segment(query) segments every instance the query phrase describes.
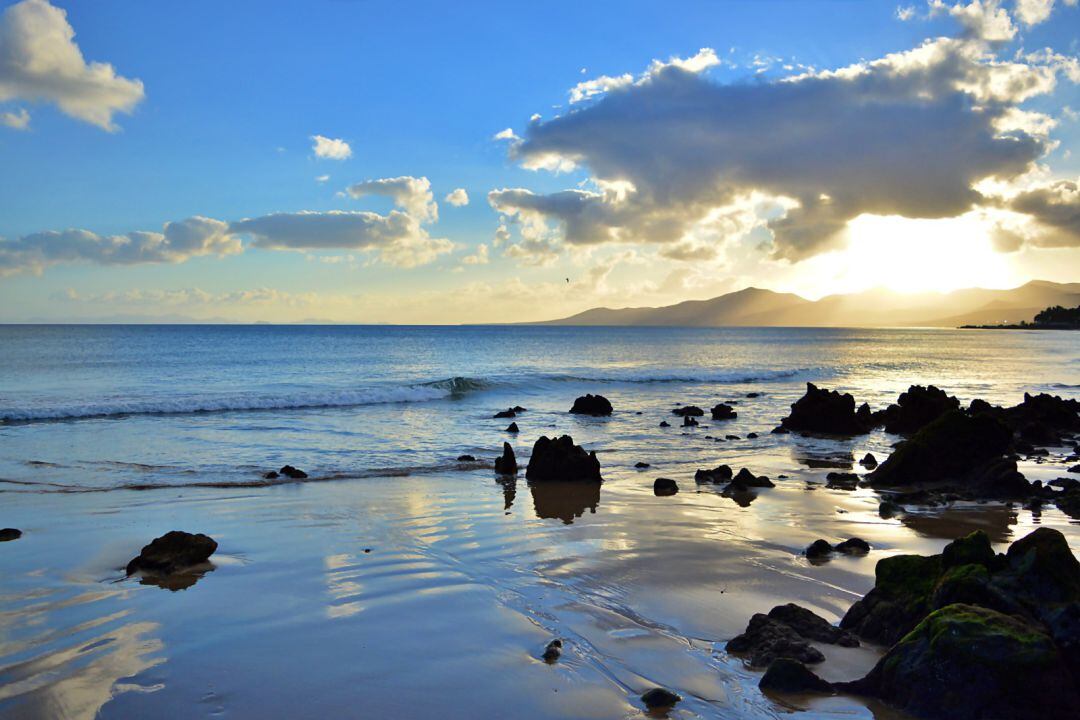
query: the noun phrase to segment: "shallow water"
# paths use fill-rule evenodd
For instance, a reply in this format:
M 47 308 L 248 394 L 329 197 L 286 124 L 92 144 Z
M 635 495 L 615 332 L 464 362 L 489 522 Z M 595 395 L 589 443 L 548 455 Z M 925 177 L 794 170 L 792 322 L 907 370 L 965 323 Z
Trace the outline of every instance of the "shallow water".
M 975 504 L 882 520 L 875 492 L 826 490 L 823 476 L 870 451 L 883 458 L 896 438 L 879 433 L 847 441 L 768 435 L 808 380 L 844 389 L 879 408 L 912 382 L 935 382 L 961 398 L 1016 403 L 1025 389 L 1077 396 L 1080 352 L 1071 334 L 897 330 L 696 330 L 553 328 L 0 328 L 0 415 L 15 420 L 0 426 L 0 525 L 22 528 L 23 539 L 0 545 L 0 717 L 633 717 L 642 715 L 638 695 L 659 684 L 685 697 L 671 717 L 779 717 L 798 707 L 809 717 L 898 717 L 853 698 L 781 699 L 761 696 L 757 673 L 722 649 L 752 615 L 783 602 L 798 602 L 835 621 L 872 584 L 875 561 L 896 552 L 936 553 L 951 538 L 982 527 L 1000 547 L 1039 524 L 1061 528 L 1080 552 L 1080 527 L 1058 512 Z M 507 438 L 524 457 L 538 435 L 565 432 L 599 454 L 606 478 L 602 489 L 497 483 L 489 463 Z M 175 591 L 123 578 L 122 567 L 151 538 L 173 528 L 210 533 L 220 544 L 213 569 Z M 695 487 L 692 471 L 721 463 L 784 479 L 742 506 L 711 487 Z M 684 431 L 669 412 L 674 403 L 711 404 L 737 399 L 739 419 Z M 872 553 L 812 566 L 797 554 L 815 538 L 869 540 Z M 829 660 L 817 669 L 830 680 L 858 677 L 876 660 L 876 650 L 822 647 Z M 617 408 L 612 418 L 580 418 L 565 413 L 575 395 L 601 391 Z M 264 486 L 260 474 L 288 462 L 309 471 L 309 482 Z M 1060 456 L 1021 468 L 1030 479 L 1059 477 L 1067 467 Z M 514 403 L 526 406 L 516 439 L 491 414 Z M 561 662 L 549 667 L 538 658 L 550 638 L 565 639 Z M 676 478 L 681 491 L 673 497 L 654 497 L 651 483 L 658 476 Z M 479 463 L 456 463 L 461 453 L 477 455 Z

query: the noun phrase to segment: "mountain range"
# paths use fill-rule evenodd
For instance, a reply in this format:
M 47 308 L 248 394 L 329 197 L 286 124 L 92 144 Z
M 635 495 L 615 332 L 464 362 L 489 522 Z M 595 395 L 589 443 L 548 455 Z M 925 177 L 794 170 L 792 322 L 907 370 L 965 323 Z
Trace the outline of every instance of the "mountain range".
M 1031 320 L 1038 311 L 1050 306 L 1077 307 L 1080 303 L 1080 283 L 1059 283 L 1035 280 L 1016 288 L 999 290 L 974 288 L 942 293 L 905 294 L 883 289 L 873 289 L 858 293 L 830 295 L 814 301 L 792 294 L 751 287 L 707 300 L 687 301 L 665 307 L 595 308 L 566 318 L 533 324 L 595 326 L 677 326 L 700 327 L 736 326 L 815 327 L 954 327 L 971 324 L 1005 324 Z

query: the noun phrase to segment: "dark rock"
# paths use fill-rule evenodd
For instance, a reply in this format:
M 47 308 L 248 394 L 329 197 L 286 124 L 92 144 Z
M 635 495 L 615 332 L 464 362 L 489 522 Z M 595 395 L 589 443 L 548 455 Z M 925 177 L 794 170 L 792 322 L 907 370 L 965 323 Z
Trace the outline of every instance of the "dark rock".
M 980 530 L 951 542 L 943 549 L 941 563 L 942 570 L 962 565 L 977 564 L 989 569 L 994 567 L 996 562 L 996 555 L 992 549 L 988 535 Z
M 457 461 L 460 462 L 475 462 L 476 458 L 471 455 L 466 454 L 458 456 Z
M 825 660 L 824 655 L 791 627 L 764 614 L 759 613 L 752 616 L 745 631 L 731 640 L 726 644 L 726 651 L 747 656 L 750 665 L 754 667 L 766 667 L 779 658 L 789 658 L 805 663 L 819 663 Z
M 673 415 L 682 416 L 682 417 L 691 416 L 699 417 L 704 415 L 704 411 L 699 407 L 690 405 L 676 408 L 672 410 Z
M 1046 527 L 1041 527 L 1010 545 L 1005 555 L 1008 566 L 1003 584 L 1011 589 L 1031 605 L 1041 605 L 1049 603 L 1064 603 L 1080 601 L 1080 562 L 1074 557 L 1062 532 Z
M 737 413 L 730 405 L 723 403 L 719 403 L 712 408 L 711 413 L 713 420 L 728 420 L 737 418 Z
M 959 400 L 932 385 L 925 387 L 914 385 L 899 396 L 897 404 L 889 405 L 879 416 L 879 420 L 884 424 L 886 432 L 898 434 L 912 434 L 946 413 L 960 408 Z
M 781 657 L 771 663 L 759 682 L 759 688 L 764 691 L 795 694 L 800 693 L 832 693 L 832 685 L 815 674 L 799 661 L 788 658 Z
M 817 559 L 823 559 L 828 557 L 834 552 L 834 548 L 830 543 L 823 539 L 817 539 L 805 549 L 804 554 L 807 558 L 812 560 Z
M 512 433 L 518 433 L 519 431 L 518 425 L 514 421 L 506 428 L 505 432 Z
M 663 428 L 670 427 L 670 424 L 666 421 L 662 421 L 659 423 L 659 427 Z
M 851 538 L 837 544 L 834 549 L 838 552 L 846 554 L 865 554 L 869 552 L 871 548 L 868 542 L 860 538 Z
M 126 571 L 129 576 L 137 572 L 166 575 L 180 570 L 205 563 L 218 547 L 217 542 L 205 534 L 192 534 L 181 531 L 170 531 L 143 547 L 139 555 L 128 563 Z
M 792 405 L 791 414 L 782 420 L 782 427 L 793 431 L 841 435 L 854 435 L 869 432 L 869 427 L 856 416 L 855 400 L 851 395 L 822 389 L 808 382 L 806 394 Z
M 760 393 L 756 392 L 750 392 L 745 395 L 746 398 L 756 398 L 760 396 Z
M 611 403 L 604 396 L 587 394 L 575 400 L 569 413 L 597 416 L 602 416 L 611 415 L 613 411 Z
M 1073 484 L 1055 497 L 1055 505 L 1064 513 L 1075 519 L 1080 519 L 1080 485 Z
M 554 664 L 561 656 L 563 644 L 561 640 L 557 639 L 552 639 L 546 646 L 542 655 L 542 659 L 549 664 Z
M 709 470 L 698 469 L 695 474 L 695 481 L 698 483 L 710 483 L 717 484 L 730 481 L 733 476 L 732 469 L 727 465 L 721 465 L 716 468 Z
M 536 441 L 527 467 L 526 476 L 530 481 L 574 481 L 601 482 L 600 464 L 594 452 L 587 452 L 580 446 L 573 443 L 572 437 L 564 435 L 555 440 L 542 436 Z
M 22 530 L 12 528 L 4 528 L 0 530 L 0 542 L 14 541 L 22 537 Z
M 863 639 L 889 646 L 912 630 L 931 610 L 930 597 L 941 574 L 941 556 L 896 555 L 882 559 L 877 564 L 875 574 L 875 587 L 864 597 L 852 605 L 840 622 L 840 627 L 853 632 Z
M 274 471 L 269 471 L 264 474 L 262 478 L 270 480 L 277 479 L 280 477 L 278 472 Z
M 682 700 L 681 696 L 669 690 L 662 688 L 653 688 L 641 695 L 641 700 L 648 710 L 658 710 L 670 708 Z
M 649 463 L 639 461 L 639 462 L 635 463 L 634 467 L 638 469 L 645 469 L 650 467 Z
M 1068 467 L 1068 472 L 1073 473 L 1080 473 L 1080 465 L 1076 465 L 1069 468 Z
M 770 432 L 772 434 L 788 434 L 789 430 L 781 426 L 778 426 L 773 428 Z
M 654 494 L 657 496 L 670 496 L 678 493 L 678 485 L 674 480 L 666 478 L 657 478 L 654 483 Z
M 753 432 L 751 432 L 747 434 L 746 438 L 749 439 L 755 439 L 759 437 L 757 433 Z
M 517 473 L 518 468 L 514 451 L 509 443 L 504 442 L 502 456 L 495 459 L 495 473 L 502 475 L 513 475 Z
M 291 479 L 303 479 L 308 478 L 308 474 L 305 472 L 290 465 L 284 465 L 278 472 L 282 475 Z
M 872 469 L 878 467 L 878 462 L 874 455 L 868 452 L 860 461 L 860 465 L 868 469 Z
M 525 408 L 519 405 L 518 405 L 511 408 L 510 409 L 516 413 L 520 413 L 528 411 L 527 410 L 527 408 Z
M 789 603 L 784 605 L 776 606 L 768 613 L 768 617 L 785 624 L 804 638 L 829 644 L 835 644 L 847 647 L 859 647 L 859 641 L 853 634 L 829 623 L 826 619 L 807 609 L 793 603 Z
M 954 720 L 975 720 L 983 718 L 1009 718 L 1020 720 L 1080 717 L 1080 694 L 1059 648 L 1041 627 L 987 608 L 953 603 L 930 614 L 888 652 L 865 678 L 854 682 L 834 685 L 838 689 L 879 698 L 918 717 Z
M 733 477 L 733 482 L 738 483 L 748 488 L 771 488 L 776 486 L 771 482 L 767 476 L 755 476 L 747 468 L 743 468 Z
M 682 425 L 685 427 L 697 427 L 699 424 L 697 420 L 693 417 L 689 415 L 685 415 L 687 416 L 683 416 L 683 421 Z
M 507 418 L 516 418 L 516 412 L 513 408 L 509 408 L 508 410 L 498 412 L 492 417 L 496 419 Z
M 725 436 L 726 441 L 727 440 L 738 440 L 741 438 L 737 435 L 732 435 L 730 434 Z
M 829 472 L 826 477 L 827 482 L 826 485 L 828 488 L 837 489 L 848 491 L 853 491 L 857 489 L 859 477 L 856 473 Z

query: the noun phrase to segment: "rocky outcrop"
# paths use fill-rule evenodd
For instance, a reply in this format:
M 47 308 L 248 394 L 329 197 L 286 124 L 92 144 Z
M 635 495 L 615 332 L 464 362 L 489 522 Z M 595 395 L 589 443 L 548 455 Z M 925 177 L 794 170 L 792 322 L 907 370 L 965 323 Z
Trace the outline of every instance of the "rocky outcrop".
M 128 575 L 139 573 L 162 575 L 168 575 L 188 568 L 206 563 L 218 546 L 216 541 L 204 534 L 193 534 L 181 531 L 170 531 L 143 547 L 139 555 L 128 563 L 126 570 Z
M 502 456 L 495 459 L 495 473 L 502 475 L 513 475 L 517 473 L 518 468 L 514 451 L 512 447 L 509 443 L 504 442 Z
M 613 408 L 610 402 L 604 396 L 588 394 L 577 398 L 569 412 L 575 414 L 580 414 L 594 416 L 607 416 L 612 414 Z
M 878 422 L 883 425 L 886 432 L 898 434 L 912 434 L 946 413 L 960 408 L 959 400 L 932 385 L 926 386 L 912 385 L 908 390 L 900 395 L 896 404 L 890 405 L 877 416 Z
M 594 452 L 587 452 L 580 446 L 573 443 L 572 437 L 564 435 L 555 440 L 542 435 L 535 443 L 526 471 L 526 477 L 531 481 L 566 481 L 601 482 L 600 464 Z
M 849 436 L 869 432 L 870 426 L 865 419 L 857 416 L 855 399 L 850 395 L 819 388 L 808 381 L 806 394 L 792 405 L 791 414 L 782 420 L 781 427 L 791 431 Z M 870 412 L 868 407 L 864 415 Z
M 729 420 L 737 418 L 737 413 L 732 406 L 724 403 L 720 403 L 711 408 L 711 415 L 713 420 L 721 421 L 722 420 Z

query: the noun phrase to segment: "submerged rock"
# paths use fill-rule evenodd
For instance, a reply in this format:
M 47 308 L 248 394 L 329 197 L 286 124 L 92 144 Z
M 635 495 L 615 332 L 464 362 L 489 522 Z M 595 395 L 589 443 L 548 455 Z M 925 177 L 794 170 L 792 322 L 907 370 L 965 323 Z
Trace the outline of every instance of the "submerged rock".
M 896 404 L 890 405 L 880 413 L 878 418 L 884 425 L 886 432 L 900 434 L 911 434 L 948 412 L 961 409 L 959 400 L 932 385 L 927 386 L 911 385 L 908 390 L 900 395 Z
M 670 427 L 670 424 L 666 421 L 662 421 L 659 423 L 659 427 L 663 428 Z
M 637 469 L 646 469 L 651 467 L 650 463 L 640 461 L 635 463 L 634 467 Z
M 457 457 L 457 462 L 475 462 L 476 458 L 473 456 L 468 454 L 464 454 Z
M 518 468 L 514 451 L 512 447 L 509 443 L 504 442 L 502 456 L 495 459 L 495 470 L 497 474 L 504 475 L 512 475 L 517 473 Z
M 525 475 L 531 481 L 574 481 L 601 482 L 600 464 L 594 452 L 587 452 L 580 446 L 573 443 L 572 437 L 564 435 L 555 440 L 542 436 L 535 442 Z
M 264 479 L 271 480 L 280 478 L 278 471 L 267 471 L 263 476 Z
M 683 423 L 681 424 L 685 427 L 697 427 L 699 424 L 697 420 L 692 416 L 686 414 L 683 418 Z
M 22 537 L 22 530 L 12 528 L 4 528 L 0 530 L 0 542 L 14 541 Z
M 842 435 L 862 434 L 869 431 L 869 426 L 857 417 L 855 400 L 851 395 L 819 388 L 808 381 L 806 394 L 792 405 L 791 414 L 782 420 L 781 425 L 784 429 L 805 432 Z
M 308 474 L 305 472 L 290 465 L 284 465 L 278 472 L 282 475 L 291 479 L 304 479 L 308 478 Z
M 595 416 L 602 416 L 611 415 L 613 411 L 612 405 L 605 397 L 598 395 L 587 394 L 578 398 L 574 401 L 569 413 L 580 414 Z
M 505 432 L 510 433 L 519 433 L 519 428 L 516 422 L 512 422 L 506 429 Z
M 670 708 L 682 700 L 681 696 L 671 691 L 664 688 L 653 688 L 641 695 L 641 700 L 648 710 L 657 710 Z
M 166 575 L 207 562 L 218 546 L 216 541 L 204 534 L 193 534 L 181 531 L 170 531 L 143 547 L 139 555 L 128 563 L 126 570 L 128 576 L 138 572 Z
M 728 420 L 737 418 L 737 412 L 729 405 L 724 403 L 720 403 L 711 408 L 711 415 L 713 420 Z
M 512 408 L 508 408 L 507 410 L 498 412 L 492 417 L 496 419 L 508 418 L 512 418 L 516 417 L 516 411 Z
M 679 489 L 676 481 L 666 478 L 657 478 L 654 483 L 653 489 L 656 496 L 669 496 L 677 494 Z
M 690 416 L 699 417 L 704 415 L 704 411 L 700 407 L 690 405 L 686 406 L 678 407 L 671 411 L 675 415 L 685 417 Z
M 730 481 L 733 476 L 733 470 L 727 465 L 721 465 L 711 470 L 698 469 L 695 473 L 695 482 L 703 484 L 708 483 L 717 484 Z
M 831 684 L 818 676 L 801 662 L 789 658 L 781 657 L 771 663 L 759 682 L 759 688 L 764 691 L 784 693 L 831 693 L 833 689 Z
M 828 488 L 849 491 L 853 491 L 857 489 L 859 478 L 857 474 L 852 473 L 834 472 L 829 472 L 826 477 L 827 482 L 826 485 Z

